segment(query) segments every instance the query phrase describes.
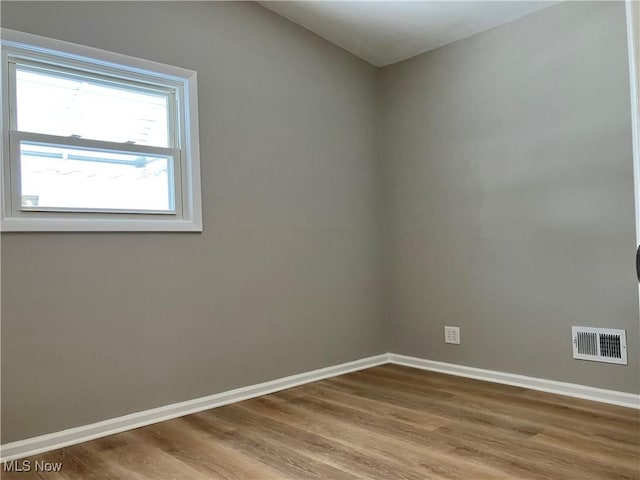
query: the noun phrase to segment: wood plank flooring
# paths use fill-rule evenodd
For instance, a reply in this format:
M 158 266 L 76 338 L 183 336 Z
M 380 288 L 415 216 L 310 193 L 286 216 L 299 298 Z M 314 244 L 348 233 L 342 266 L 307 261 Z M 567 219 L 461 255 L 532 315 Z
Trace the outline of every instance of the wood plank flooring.
M 2 479 L 152 479 L 234 479 L 241 480 L 300 479 L 336 480 L 389 479 L 421 480 L 428 479 L 566 479 L 595 480 L 640 478 L 640 411 L 529 390 L 390 365 L 385 365 L 138 429 L 30 458 L 32 470 L 36 461 L 63 462 L 59 473 L 2 473 Z

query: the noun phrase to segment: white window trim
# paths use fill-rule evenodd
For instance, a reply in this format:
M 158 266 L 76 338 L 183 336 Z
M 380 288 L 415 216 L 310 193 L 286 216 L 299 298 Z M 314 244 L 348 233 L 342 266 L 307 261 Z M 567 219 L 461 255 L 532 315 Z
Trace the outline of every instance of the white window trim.
M 202 232 L 202 218 L 197 99 L 197 75 L 194 71 L 58 40 L 7 29 L 0 29 L 2 48 L 2 99 L 9 99 L 8 55 L 13 55 L 71 66 L 77 65 L 80 69 L 87 70 L 87 65 L 93 65 L 99 73 L 112 72 L 119 77 L 175 85 L 180 104 L 186 106 L 180 110 L 180 163 L 181 199 L 176 199 L 176 205 L 181 204 L 181 211 L 174 215 L 148 215 L 109 213 L 96 213 L 32 212 L 23 212 L 19 215 L 14 215 L 15 201 L 12 197 L 13 180 L 11 176 L 9 102 L 3 100 L 3 110 L 0 119 L 2 130 L 2 159 L 0 171 L 0 202 L 0 230 L 6 232 L 83 231 L 173 231 Z

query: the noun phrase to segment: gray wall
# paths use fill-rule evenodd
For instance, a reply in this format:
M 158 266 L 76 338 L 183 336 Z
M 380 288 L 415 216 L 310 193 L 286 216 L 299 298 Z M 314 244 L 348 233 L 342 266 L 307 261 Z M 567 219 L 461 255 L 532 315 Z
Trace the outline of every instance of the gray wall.
M 254 3 L 102 3 L 86 2 L 33 4 L 2 2 L 2 26 L 198 70 L 201 151 L 205 232 L 201 234 L 2 234 L 2 439 L 3 443 L 377 354 L 386 351 L 380 295 L 381 228 L 379 186 L 374 152 L 376 93 L 375 68 Z
M 479 367 L 638 393 L 638 290 L 634 272 L 635 230 L 628 66 L 623 2 L 599 3 L 568 2 L 381 70 L 383 153 L 385 161 L 386 248 L 392 352 Z M 571 359 L 570 325 L 613 327 L 628 330 L 629 366 L 615 366 Z M 443 325 L 460 325 L 462 342 L 459 347 L 443 343 Z

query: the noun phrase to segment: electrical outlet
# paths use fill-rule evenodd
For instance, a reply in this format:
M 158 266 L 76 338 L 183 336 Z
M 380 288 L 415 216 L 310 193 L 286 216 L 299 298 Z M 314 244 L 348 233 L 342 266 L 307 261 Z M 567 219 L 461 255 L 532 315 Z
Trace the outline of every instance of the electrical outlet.
M 454 344 L 460 344 L 460 327 L 446 326 L 444 327 L 445 335 L 445 343 Z

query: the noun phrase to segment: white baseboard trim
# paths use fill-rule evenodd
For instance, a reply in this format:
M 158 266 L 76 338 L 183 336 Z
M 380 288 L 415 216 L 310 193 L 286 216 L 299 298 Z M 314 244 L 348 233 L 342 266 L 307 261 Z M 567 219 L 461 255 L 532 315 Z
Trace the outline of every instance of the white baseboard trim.
M 5 444 L 0 446 L 0 462 L 15 460 L 160 422 L 260 396 L 328 378 L 389 363 L 497 383 L 516 386 L 632 408 L 640 408 L 640 395 L 596 388 L 592 387 L 464 366 L 390 353 L 387 353 L 337 365 L 232 390 L 200 398 L 164 406 L 40 436 Z
M 389 354 L 379 355 L 278 379 L 250 386 L 240 388 L 204 397 L 164 406 L 69 429 L 10 443 L 0 446 L 0 462 L 19 459 L 133 429 L 198 412 L 268 394 L 331 377 L 388 363 Z
M 587 386 L 532 377 L 453 364 L 390 353 L 389 358 L 390 363 L 421 369 L 497 383 L 515 386 L 600 402 L 632 408 L 640 409 L 640 395 L 629 393 L 603 389 Z

